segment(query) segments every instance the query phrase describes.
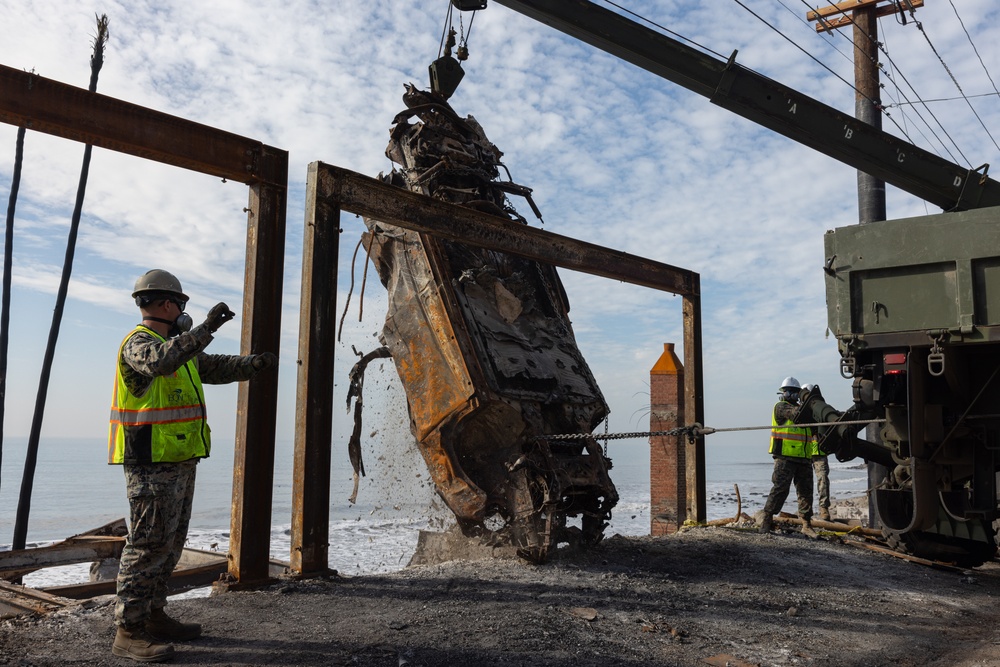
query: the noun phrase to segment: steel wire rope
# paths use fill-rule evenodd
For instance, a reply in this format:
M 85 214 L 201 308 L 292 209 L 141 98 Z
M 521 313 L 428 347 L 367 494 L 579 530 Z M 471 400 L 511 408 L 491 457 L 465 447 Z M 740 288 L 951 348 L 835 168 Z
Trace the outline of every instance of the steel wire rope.
M 869 34 L 863 30 L 859 30 L 886 58 L 899 73 L 901 78 L 916 96 L 921 105 L 934 120 L 965 162 L 971 167 L 971 163 L 961 150 L 957 143 L 950 135 L 947 130 L 941 122 L 922 99 L 916 89 L 895 62 L 884 47 L 884 44 L 876 40 L 873 40 Z M 951 151 L 937 135 L 937 134 L 926 120 L 918 113 L 918 115 L 925 123 L 941 144 L 942 147 L 953 161 L 958 162 Z M 844 15 L 855 28 L 860 28 L 852 16 L 846 13 Z M 805 0 L 799 0 L 805 5 L 815 12 L 819 12 L 818 7 L 814 7 Z M 881 110 L 885 113 L 886 117 L 891 119 L 893 117 L 886 112 L 884 105 L 879 105 Z M 882 71 L 884 71 L 884 65 L 876 61 L 876 66 Z M 893 123 L 902 132 L 903 130 L 894 120 Z M 910 140 L 909 136 L 905 137 Z
M 645 437 L 673 436 L 685 434 L 694 435 L 707 435 L 726 432 L 736 432 L 772 429 L 774 425 L 730 427 L 705 427 L 698 424 L 678 427 L 669 430 L 596 434 L 592 433 L 543 434 L 532 437 L 535 440 L 554 440 L 561 441 L 591 439 L 596 440 L 608 440 L 635 439 Z M 851 420 L 827 422 L 820 422 L 795 424 L 799 427 L 813 427 L 818 428 L 835 426 L 856 425 L 866 425 L 886 422 L 886 419 L 869 419 L 867 420 Z
M 444 47 L 448 30 L 453 24 L 452 14 L 453 8 L 451 0 L 446 0 L 447 4 L 447 7 L 444 24 L 439 44 L 438 58 L 440 58 L 443 52 Z

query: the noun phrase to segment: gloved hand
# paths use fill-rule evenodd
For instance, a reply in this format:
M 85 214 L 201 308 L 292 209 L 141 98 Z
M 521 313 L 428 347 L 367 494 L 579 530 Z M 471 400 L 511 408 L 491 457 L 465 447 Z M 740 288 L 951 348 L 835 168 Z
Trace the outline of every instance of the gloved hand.
M 220 302 L 210 310 L 203 325 L 209 332 L 214 333 L 226 322 L 234 318 L 235 315 L 224 302 Z
M 265 352 L 260 354 L 250 355 L 251 359 L 250 364 L 258 373 L 275 365 L 278 359 L 276 355 L 270 352 Z

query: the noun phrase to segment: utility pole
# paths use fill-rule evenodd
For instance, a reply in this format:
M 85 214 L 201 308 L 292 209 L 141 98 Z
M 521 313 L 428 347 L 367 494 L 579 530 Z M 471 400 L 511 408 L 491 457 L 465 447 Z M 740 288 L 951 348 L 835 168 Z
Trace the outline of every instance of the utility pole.
M 910 10 L 924 5 L 924 0 L 849 0 L 807 12 L 807 20 L 816 20 L 816 32 L 832 31 L 849 25 L 853 26 L 855 85 L 855 117 L 860 120 L 878 129 L 882 129 L 881 104 L 881 92 L 879 76 L 878 29 L 877 18 Z M 858 186 L 859 222 L 863 223 L 886 220 L 885 182 L 859 170 L 857 177 Z
M 816 20 L 816 32 L 831 31 L 849 25 L 853 26 L 855 85 L 855 115 L 858 119 L 881 130 L 881 91 L 878 62 L 878 18 L 923 6 L 923 0 L 850 0 L 808 12 L 806 20 Z M 886 220 L 885 181 L 858 170 L 858 215 L 860 224 Z M 889 469 L 870 462 L 867 466 L 868 486 L 872 489 L 877 488 L 885 479 Z M 869 498 L 869 527 L 877 528 L 880 524 L 873 494 Z M 868 440 L 879 441 L 878 426 L 870 425 L 866 434 Z

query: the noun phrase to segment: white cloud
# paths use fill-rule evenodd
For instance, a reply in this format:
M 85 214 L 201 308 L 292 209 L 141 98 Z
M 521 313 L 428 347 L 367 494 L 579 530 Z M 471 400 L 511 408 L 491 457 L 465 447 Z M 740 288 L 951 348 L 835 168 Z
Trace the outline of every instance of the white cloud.
M 838 377 L 836 345 L 825 338 L 822 239 L 825 230 L 856 222 L 855 171 L 734 115 L 685 90 L 494 4 L 474 20 L 465 80 L 452 101 L 459 114 L 473 114 L 502 151 L 515 181 L 534 189 L 546 229 L 699 272 L 703 288 L 706 410 L 714 426 L 759 423 L 767 415 L 777 380 L 790 373 L 822 384 L 834 402 L 849 402 L 849 386 Z M 273 0 L 197 4 L 174 1 L 108 4 L 111 38 L 98 92 L 254 138 L 290 152 L 290 177 L 282 342 L 282 408 L 293 407 L 304 185 L 307 164 L 317 159 L 371 175 L 392 167 L 383 155 L 392 118 L 400 109 L 404 82 L 426 86 L 428 63 L 437 56 L 445 3 Z M 242 298 L 246 187 L 95 149 L 71 294 L 79 321 L 108 318 L 104 328 L 74 328 L 59 345 L 91 376 L 106 377 L 114 349 L 133 320 L 128 294 L 136 276 L 153 265 L 176 271 L 193 297 L 192 311 L 203 312 L 220 298 L 236 304 Z M 612 428 L 632 429 L 649 369 L 667 340 L 680 344 L 680 298 L 563 271 L 579 341 L 613 408 Z M 840 109 L 853 110 L 854 91 L 734 3 L 658 1 L 637 8 L 660 23 L 724 55 L 739 48 L 737 61 Z M 60 268 L 83 149 L 72 142 L 29 133 L 15 235 L 15 286 L 42 301 L 51 297 Z M 84 87 L 87 81 L 93 13 L 52 0 L 0 1 L 5 27 L 0 63 Z M 953 97 L 958 93 L 915 26 L 882 21 L 882 35 L 893 59 L 925 96 Z M 993 90 L 948 4 L 931 3 L 917 14 L 934 43 L 969 95 Z M 830 46 L 845 50 L 845 38 L 818 35 L 778 3 L 754 3 L 755 9 L 850 81 L 853 67 Z M 933 103 L 932 109 L 974 165 L 996 161 L 996 149 L 964 102 Z M 986 64 L 1000 63 L 995 27 L 1000 8 L 986 0 L 967 0 L 959 8 Z M 107 399 L 103 385 L 72 406 L 92 416 L 47 424 L 54 433 L 77 433 L 82 423 L 101 434 Z M 0 191 L 6 192 L 11 178 L 15 128 L 0 125 Z M 381 324 L 381 306 L 366 304 L 364 322 L 348 330 L 368 350 Z M 341 291 L 361 224 L 345 214 L 341 251 Z M 891 218 L 938 211 L 890 188 Z M 973 102 L 988 128 L 1000 128 L 1000 101 L 991 96 Z M 26 431 L 25 410 L 8 407 L 8 432 Z M 239 329 L 232 324 L 218 345 L 235 353 Z M 914 109 L 892 108 L 893 118 L 912 129 Z M 337 371 L 341 379 L 352 362 L 346 340 Z M 216 406 L 212 418 L 226 425 L 231 407 Z M 284 414 L 279 437 L 291 437 L 292 414 Z M 367 288 L 370 301 L 381 287 L 370 271 Z M 9 404 L 33 394 L 10 387 Z M 531 219 L 527 204 L 514 200 L 520 211 Z

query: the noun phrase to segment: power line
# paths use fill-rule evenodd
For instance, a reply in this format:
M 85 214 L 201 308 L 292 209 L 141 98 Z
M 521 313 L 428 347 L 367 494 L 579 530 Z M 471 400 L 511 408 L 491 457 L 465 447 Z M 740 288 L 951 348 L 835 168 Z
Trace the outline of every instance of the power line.
M 905 105 L 924 105 L 926 101 L 918 98 L 916 102 L 910 101 L 905 92 L 899 86 L 893 72 L 899 71 L 893 59 L 888 58 L 891 71 L 881 68 L 897 94 L 893 104 L 884 105 L 888 108 L 894 106 L 900 109 L 900 115 L 905 125 L 907 121 L 907 115 L 901 107 Z M 917 119 L 930 131 L 933 137 L 947 154 L 955 160 L 950 151 L 923 116 L 915 109 Z M 934 142 L 925 133 L 919 124 L 914 123 L 914 128 L 921 136 L 928 146 L 933 146 Z M 885 43 L 885 51 L 888 52 L 887 39 L 887 33 L 882 31 L 881 36 Z M 891 96 L 890 89 L 883 87 L 887 95 Z M 898 96 L 904 98 L 906 102 L 899 102 Z M 901 71 L 899 77 L 904 78 Z
M 854 90 L 860 95 L 864 95 L 856 87 L 841 76 L 831 68 L 814 56 L 803 47 L 797 43 L 768 21 L 745 5 L 739 0 L 733 0 L 740 6 L 778 34 L 783 38 L 840 80 Z
M 993 80 L 991 75 L 972 39 L 972 38 L 967 29 L 953 2 L 950 0 L 949 1 L 965 33 L 985 72 L 991 83 L 996 94 L 1000 95 L 1000 91 Z
M 786 5 L 783 0 L 777 0 L 777 2 L 791 14 L 797 18 L 798 20 L 811 29 L 812 25 L 798 13 Z M 830 40 L 829 45 L 846 60 L 849 62 L 853 62 L 852 57 L 842 51 Z M 827 31 L 827 34 L 832 35 L 833 31 Z
M 1000 92 L 996 92 L 994 93 L 986 93 L 946 98 L 934 98 L 921 101 L 927 103 L 957 101 L 963 99 L 972 99 L 986 97 L 1000 97 Z M 898 102 L 891 106 L 902 106 L 915 104 L 914 102 L 910 102 Z
M 661 31 L 670 35 L 680 40 L 688 43 L 716 56 L 721 59 L 726 59 L 727 57 L 707 47 L 661 25 L 611 0 L 603 0 L 608 4 L 639 20 L 655 27 Z
M 957 79 L 931 41 L 921 22 L 917 21 L 916 24 L 919 31 L 924 37 L 928 45 L 943 67 L 953 82 L 972 112 L 994 144 L 1000 151 L 1000 147 L 969 100 L 965 95 Z
M 884 54 L 890 63 L 910 89 L 917 97 L 920 101 L 920 96 L 917 92 L 915 87 L 911 84 L 905 75 L 885 49 L 883 44 L 875 40 L 858 26 L 852 15 L 845 13 L 845 18 L 867 38 L 878 50 Z M 950 135 L 945 127 L 927 106 L 921 102 L 920 103 L 945 135 L 965 162 L 971 165 L 970 161 L 965 156 L 958 145 Z M 918 114 L 922 121 L 927 124 L 928 128 L 941 144 L 944 149 L 953 161 L 958 161 L 933 129 L 927 121 Z M 813 7 L 805 0 L 800 1 L 812 10 L 818 13 L 819 11 L 818 7 Z M 876 62 L 877 67 L 884 72 L 884 66 L 880 63 Z M 903 130 L 896 124 L 902 133 Z M 887 113 L 886 116 L 892 118 Z
M 749 13 L 780 35 L 787 41 L 797 48 L 852 89 L 858 95 L 867 100 L 886 116 L 908 140 L 912 141 L 903 128 L 885 110 L 880 101 L 871 98 L 862 92 L 853 84 L 849 82 L 824 63 L 814 56 L 808 51 L 764 18 L 749 8 L 739 0 L 733 0 Z M 805 0 L 801 1 L 808 6 Z

